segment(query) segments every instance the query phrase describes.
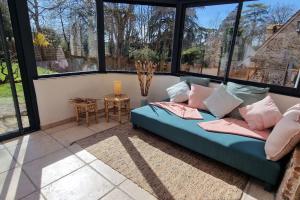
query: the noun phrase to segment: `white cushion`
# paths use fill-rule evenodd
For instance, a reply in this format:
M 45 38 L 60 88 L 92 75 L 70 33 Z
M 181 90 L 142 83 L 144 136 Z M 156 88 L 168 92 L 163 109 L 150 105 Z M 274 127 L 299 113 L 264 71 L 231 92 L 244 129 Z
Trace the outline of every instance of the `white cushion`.
M 223 118 L 226 114 L 230 113 L 231 111 L 237 107 L 242 103 L 243 103 L 243 100 L 235 96 L 228 92 L 227 92 L 226 88 L 223 84 L 218 88 L 206 99 L 203 102 L 211 113 L 215 116 L 219 118 Z
M 188 85 L 185 81 L 182 81 L 166 89 L 169 96 L 171 102 L 176 102 L 178 103 L 187 101 L 189 98 L 190 89 Z

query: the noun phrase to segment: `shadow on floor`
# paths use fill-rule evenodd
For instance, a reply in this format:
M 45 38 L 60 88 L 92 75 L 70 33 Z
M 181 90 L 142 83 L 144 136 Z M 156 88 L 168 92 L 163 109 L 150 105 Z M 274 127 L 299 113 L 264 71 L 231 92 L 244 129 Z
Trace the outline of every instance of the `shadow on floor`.
M 160 199 L 174 199 L 171 193 L 156 173 L 150 166 L 145 157 L 141 153 L 137 146 L 132 142 L 131 138 L 137 137 L 144 142 L 161 151 L 171 156 L 184 162 L 201 171 L 225 182 L 231 185 L 234 185 L 241 190 L 245 189 L 248 177 L 233 169 L 220 163 L 195 153 L 185 148 L 160 137 L 147 132 L 143 130 L 138 130 L 132 129 L 130 124 L 128 123 L 99 133 L 78 141 L 77 142 L 81 147 L 86 149 L 91 153 L 104 162 L 114 168 L 113 166 L 109 164 L 109 159 L 107 158 L 114 149 L 107 149 L 114 144 L 109 141 L 112 137 L 117 137 L 122 146 L 130 157 L 139 171 L 143 176 L 149 186 L 150 186 L 156 197 Z M 232 179 L 232 176 L 227 176 L 229 173 L 237 174 L 243 182 Z M 107 143 L 104 150 L 102 146 L 97 147 L 97 143 L 104 141 Z M 102 157 L 100 156 L 106 153 L 106 156 Z M 116 169 L 125 176 L 127 175 Z M 99 154 L 96 154 L 98 150 Z M 212 165 L 214 169 L 211 168 Z

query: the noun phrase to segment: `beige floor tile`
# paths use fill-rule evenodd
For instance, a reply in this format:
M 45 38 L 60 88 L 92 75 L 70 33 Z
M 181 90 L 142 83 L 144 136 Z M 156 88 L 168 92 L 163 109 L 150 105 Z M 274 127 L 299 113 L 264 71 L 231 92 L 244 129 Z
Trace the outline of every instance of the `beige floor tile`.
M 48 137 L 43 131 L 38 131 L 36 132 L 22 136 L 5 141 L 3 143 L 7 148 L 18 145 L 28 144 L 30 143 L 37 142 L 41 139 L 45 137 L 45 136 Z
M 113 189 L 113 185 L 109 183 L 109 182 L 96 172 L 88 166 L 85 166 L 63 178 L 45 187 L 41 190 L 42 194 L 49 200 L 61 200 L 59 199 L 68 200 L 77 200 L 81 199 L 88 200 L 94 200 L 100 198 Z
M 132 200 L 132 198 L 131 198 L 125 193 L 118 189 L 115 189 L 108 194 L 102 198 L 100 199 L 103 200 Z
M 52 138 L 48 136 L 44 136 L 32 142 L 26 143 L 22 143 L 21 145 L 13 146 L 9 147 L 8 149 L 9 151 L 17 161 L 21 164 L 23 164 L 31 161 L 44 156 L 48 154 L 56 151 L 63 148 L 63 146 L 61 145 Z
M 269 192 L 265 190 L 262 183 L 256 180 L 252 179 L 250 179 L 243 193 L 242 200 L 274 200 L 275 198 L 275 197 L 274 193 Z
M 78 140 L 89 136 L 94 134 L 94 132 L 90 129 L 86 127 L 82 126 L 75 126 L 64 130 L 53 133 L 50 135 L 53 137 L 58 141 L 65 146 L 69 146 L 72 143 Z
M 128 195 L 137 200 L 143 199 L 144 200 L 156 200 L 156 198 L 152 195 L 146 191 L 141 188 L 130 180 L 128 179 L 120 185 L 119 188 L 128 194 Z
M 114 184 L 117 185 L 118 185 L 127 179 L 124 176 L 101 161 L 100 160 L 96 160 L 90 164 L 94 169 L 100 173 Z
M 82 149 L 78 144 L 74 144 L 68 147 L 68 149 L 76 155 L 85 162 L 87 163 L 91 163 L 93 161 L 97 159 L 96 157 L 84 149 Z
M 6 149 L 1 149 L 0 152 L 0 173 L 7 171 L 7 170 L 15 168 L 15 167 L 19 165 L 17 163 Z
M 41 188 L 49 184 L 70 173 L 85 165 L 85 163 L 83 162 L 72 153 L 66 149 L 62 149 L 46 156 L 23 165 L 23 168 L 27 174 L 31 179 L 37 188 Z
M 32 193 L 36 190 L 28 178 L 21 169 L 22 168 L 18 167 L 16 168 L 0 174 L 0 191 L 1 191 L 0 195 L 0 199 L 2 200 L 6 199 L 8 200 L 19 199 L 28 195 Z
M 110 122 L 106 122 L 105 119 L 101 118 L 103 119 L 100 119 L 100 122 L 95 124 L 91 124 L 88 128 L 92 130 L 97 133 L 111 128 L 120 124 L 116 121 L 110 120 Z
M 69 123 L 68 123 L 58 126 L 53 127 L 53 128 L 46 129 L 43 131 L 49 134 L 52 134 L 57 132 L 65 130 L 69 128 L 77 126 L 77 123 L 75 122 L 71 122 Z
M 22 200 L 45 200 L 42 195 L 38 192 L 35 192 L 21 199 Z

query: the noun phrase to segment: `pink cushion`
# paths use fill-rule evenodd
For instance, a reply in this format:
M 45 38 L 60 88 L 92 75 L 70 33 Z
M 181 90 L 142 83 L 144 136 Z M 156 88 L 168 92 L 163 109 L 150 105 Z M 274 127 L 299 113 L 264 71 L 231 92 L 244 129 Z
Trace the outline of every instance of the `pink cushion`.
M 284 114 L 282 119 L 275 126 L 266 142 L 265 147 L 265 151 L 268 159 L 275 161 L 279 160 L 294 149 L 296 145 L 300 142 L 300 120 L 299 122 L 300 114 L 300 104 L 296 105 L 291 108 L 285 113 Z
M 300 114 L 299 116 L 300 108 L 300 104 L 296 104 L 296 105 L 290 108 L 285 112 L 283 116 L 298 122 L 300 123 Z
M 189 96 L 188 106 L 191 106 L 189 107 L 205 110 L 207 110 L 206 106 L 203 103 L 203 101 L 211 95 L 214 90 L 214 88 L 207 87 L 199 85 L 193 84 L 191 86 L 191 90 Z
M 239 111 L 241 115 L 245 120 L 248 124 L 250 129 L 255 130 L 262 130 L 273 127 L 282 117 L 282 115 L 273 100 L 269 95 L 262 100 L 250 105 L 248 105 L 239 109 Z

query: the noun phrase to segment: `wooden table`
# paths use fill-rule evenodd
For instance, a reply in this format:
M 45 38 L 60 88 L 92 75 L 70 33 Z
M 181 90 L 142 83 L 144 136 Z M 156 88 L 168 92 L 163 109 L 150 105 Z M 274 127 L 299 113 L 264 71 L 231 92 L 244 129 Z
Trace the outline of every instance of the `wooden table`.
M 80 118 L 85 118 L 86 124 L 88 127 L 90 124 L 89 118 L 91 115 L 95 115 L 94 116 L 97 124 L 98 120 L 98 118 L 97 114 L 98 110 L 97 103 L 97 99 L 83 98 L 74 98 L 76 99 L 71 99 L 69 100 L 70 102 L 74 107 L 75 112 L 76 116 L 76 120 L 79 126 L 80 120 Z
M 129 121 L 130 117 L 130 98 L 125 94 L 117 95 L 111 94 L 104 96 L 104 104 L 106 121 L 109 122 L 109 119 L 110 115 L 113 116 L 117 116 L 118 118 L 119 123 L 122 123 L 121 117 L 125 114 L 128 118 Z M 110 113 L 111 109 L 113 112 L 113 114 Z

